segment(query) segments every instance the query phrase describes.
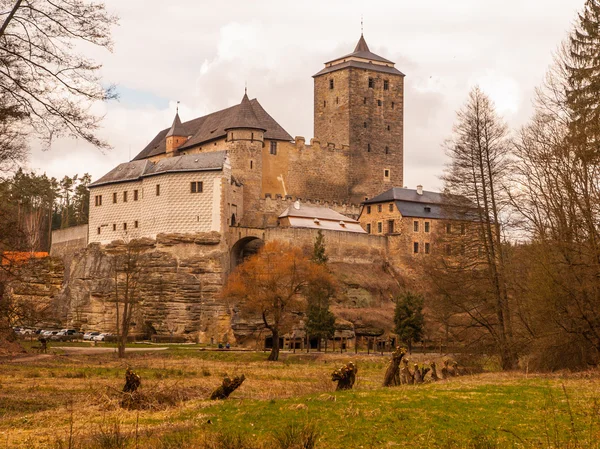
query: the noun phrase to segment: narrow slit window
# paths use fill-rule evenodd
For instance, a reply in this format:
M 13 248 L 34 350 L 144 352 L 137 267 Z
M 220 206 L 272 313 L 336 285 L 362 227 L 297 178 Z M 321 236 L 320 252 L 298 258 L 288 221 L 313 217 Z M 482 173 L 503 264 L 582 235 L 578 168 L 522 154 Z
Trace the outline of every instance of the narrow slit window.
M 382 106 L 382 101 L 381 100 L 377 100 L 377 102 L 378 106 Z
M 385 169 L 384 172 L 384 178 L 386 178 L 386 179 L 390 177 L 390 171 L 389 169 Z M 387 152 L 386 153 L 387 155 Z
M 116 230 L 117 225 L 113 223 L 113 231 L 117 231 Z
M 371 152 L 371 144 L 369 144 L 371 143 L 367 144 L 367 152 Z
M 330 89 L 334 89 L 334 81 L 335 80 L 331 79 L 329 81 L 329 87 Z
M 123 230 L 125 230 L 126 232 L 127 228 L 127 223 L 123 223 Z
M 160 185 L 156 185 L 156 196 L 160 196 Z
M 116 203 L 117 203 L 117 194 L 115 191 L 113 194 L 113 204 Z
M 383 85 L 384 90 L 389 90 L 389 82 L 388 80 L 384 80 Z
M 133 197 L 134 201 L 138 201 L 138 190 L 134 190 L 133 193 L 134 199 Z
M 138 220 L 135 220 L 134 223 L 134 228 L 138 228 L 139 227 L 139 223 Z
M 128 200 L 128 193 L 129 192 L 125 191 L 123 193 L 123 202 L 127 202 Z

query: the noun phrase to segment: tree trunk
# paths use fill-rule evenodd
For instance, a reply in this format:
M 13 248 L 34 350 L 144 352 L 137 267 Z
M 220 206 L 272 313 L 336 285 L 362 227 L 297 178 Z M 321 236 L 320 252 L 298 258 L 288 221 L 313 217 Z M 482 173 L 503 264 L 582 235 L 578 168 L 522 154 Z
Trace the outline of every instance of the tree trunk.
M 404 356 L 406 351 L 402 348 L 398 347 L 393 353 L 389 364 L 384 377 L 383 386 L 395 386 L 400 385 L 400 379 L 399 375 L 400 369 L 400 364 Z
M 273 328 L 271 329 L 272 333 L 272 347 L 271 352 L 267 360 L 270 361 L 276 361 L 278 360 L 280 348 L 279 343 L 279 330 L 277 329 Z
M 356 379 L 357 368 L 351 361 L 349 363 L 336 370 L 332 373 L 332 381 L 337 381 L 338 383 L 335 391 L 342 390 L 347 390 L 352 389 Z
M 226 376 L 223 380 L 222 385 L 213 391 L 210 397 L 210 400 L 224 399 L 228 398 L 230 394 L 238 388 L 245 380 L 245 376 L 243 374 L 237 378 L 237 376 L 232 379 Z

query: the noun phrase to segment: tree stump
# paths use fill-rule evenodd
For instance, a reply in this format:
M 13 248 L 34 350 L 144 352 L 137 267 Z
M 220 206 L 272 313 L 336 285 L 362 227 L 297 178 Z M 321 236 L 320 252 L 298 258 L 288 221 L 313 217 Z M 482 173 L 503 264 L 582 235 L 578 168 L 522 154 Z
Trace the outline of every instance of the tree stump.
M 125 378 L 126 382 L 123 388 L 123 393 L 133 393 L 138 389 L 141 384 L 141 377 L 135 373 L 129 368 L 127 368 Z
M 420 369 L 417 363 L 415 363 L 414 366 L 414 381 L 416 384 L 421 383 L 423 383 L 423 377 Z
M 245 380 L 245 376 L 243 373 L 241 376 L 237 376 L 231 379 L 227 376 L 223 379 L 222 385 L 213 391 L 210 397 L 210 400 L 220 400 L 228 398 L 230 394 L 234 392 Z
M 401 380 L 403 384 L 414 384 L 414 377 L 413 373 L 411 373 L 408 365 L 409 363 L 408 358 L 407 360 L 406 358 L 402 360 L 403 363 L 403 367 L 401 371 Z
M 384 377 L 383 386 L 397 386 L 401 384 L 400 373 L 400 364 L 406 352 L 406 348 L 400 348 L 399 345 L 393 353 L 389 364 Z
M 449 371 L 449 359 L 448 361 L 447 359 L 443 361 L 443 366 L 441 371 L 442 377 L 444 380 L 448 378 L 450 374 Z
M 352 389 L 356 379 L 357 368 L 351 361 L 349 363 L 335 370 L 332 374 L 332 381 L 336 381 L 338 382 L 336 390 L 347 390 Z
M 433 360 L 430 364 L 431 370 L 431 377 L 433 381 L 439 381 L 439 377 L 438 377 L 436 368 L 436 364 Z

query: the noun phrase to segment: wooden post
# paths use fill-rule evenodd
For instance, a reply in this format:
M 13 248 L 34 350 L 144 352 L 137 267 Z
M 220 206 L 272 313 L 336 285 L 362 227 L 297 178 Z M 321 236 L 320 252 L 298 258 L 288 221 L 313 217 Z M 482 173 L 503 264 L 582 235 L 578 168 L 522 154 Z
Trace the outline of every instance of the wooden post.
M 371 337 L 367 337 L 367 344 L 368 356 L 370 353 L 371 346 L 370 341 L 371 343 Z
M 358 337 L 355 333 L 355 354 L 359 353 L 358 352 Z
M 332 344 L 332 351 L 335 352 L 335 346 L 336 338 L 334 333 Z

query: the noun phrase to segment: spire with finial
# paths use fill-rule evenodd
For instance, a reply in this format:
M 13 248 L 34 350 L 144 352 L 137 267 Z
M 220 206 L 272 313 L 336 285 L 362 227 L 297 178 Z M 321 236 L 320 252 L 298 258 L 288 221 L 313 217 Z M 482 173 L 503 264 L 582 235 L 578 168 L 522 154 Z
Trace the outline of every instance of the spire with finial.
M 176 110 L 176 114 L 171 127 L 170 128 L 165 137 L 166 141 L 166 152 L 168 153 L 172 152 L 178 148 L 187 141 L 187 134 L 178 114 L 179 101 L 177 101 Z

